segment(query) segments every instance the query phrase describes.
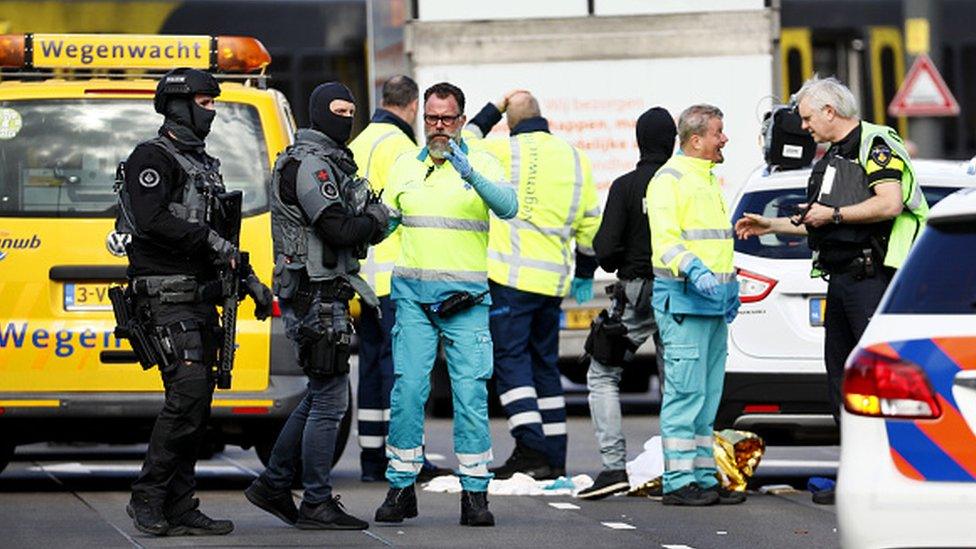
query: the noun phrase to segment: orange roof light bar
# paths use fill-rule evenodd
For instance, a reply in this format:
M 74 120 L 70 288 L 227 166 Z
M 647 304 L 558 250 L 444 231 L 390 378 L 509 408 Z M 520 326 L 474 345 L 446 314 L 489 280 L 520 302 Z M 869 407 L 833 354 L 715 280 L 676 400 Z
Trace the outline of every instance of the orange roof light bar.
M 270 55 L 261 42 L 252 37 L 236 36 L 216 36 L 216 69 L 225 72 L 237 72 L 246 73 L 258 70 L 262 70 L 270 64 L 271 60 Z
M 271 57 L 261 42 L 252 37 L 234 36 L 204 36 L 113 34 L 28 34 L 0 35 L 0 67 L 32 69 L 131 69 L 164 70 L 177 67 L 191 67 L 225 73 L 247 73 L 264 70 L 271 63 Z

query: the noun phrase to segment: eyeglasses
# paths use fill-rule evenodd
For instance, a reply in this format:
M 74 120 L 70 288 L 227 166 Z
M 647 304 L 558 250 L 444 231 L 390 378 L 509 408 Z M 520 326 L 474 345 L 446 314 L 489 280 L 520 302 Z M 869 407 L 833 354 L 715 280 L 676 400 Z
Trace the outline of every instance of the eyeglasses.
M 435 126 L 439 123 L 445 126 L 449 126 L 455 123 L 463 116 L 462 114 L 454 115 L 435 115 L 425 114 L 424 119 L 425 123 L 430 126 Z

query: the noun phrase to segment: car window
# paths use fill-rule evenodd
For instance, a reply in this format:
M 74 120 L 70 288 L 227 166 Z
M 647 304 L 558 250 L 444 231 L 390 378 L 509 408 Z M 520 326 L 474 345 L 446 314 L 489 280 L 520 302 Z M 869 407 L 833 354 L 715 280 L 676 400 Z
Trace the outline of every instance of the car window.
M 903 266 L 883 311 L 888 314 L 976 314 L 976 257 L 971 253 L 976 247 L 976 228 L 972 222 L 954 222 L 956 223 L 929 224 L 913 247 L 911 255 Z
M 741 218 L 744 213 L 756 213 L 768 217 L 787 217 L 795 213 L 797 204 L 806 202 L 806 189 L 794 188 L 751 192 L 745 193 L 739 203 L 733 216 L 733 222 Z M 804 236 L 767 234 L 760 237 L 742 240 L 736 239 L 734 245 L 735 251 L 755 256 L 776 259 L 811 259 L 812 253 Z
M 147 100 L 74 99 L 0 101 L 0 215 L 26 217 L 113 217 L 116 198 L 113 189 L 116 167 L 138 143 L 154 136 L 162 120 Z M 267 182 L 270 173 L 266 146 L 257 110 L 251 105 L 221 102 L 207 144 L 207 152 L 221 160 L 221 170 L 228 188 L 244 190 L 244 208 L 248 213 L 267 209 Z
M 737 207 L 732 219 L 733 223 L 742 217 L 744 213 L 758 213 L 766 217 L 786 217 L 796 213 L 798 204 L 806 202 L 806 188 L 787 188 L 783 189 L 749 192 L 744 194 Z M 760 237 L 743 240 L 736 239 L 734 245 L 735 251 L 755 256 L 776 259 L 811 259 L 812 253 L 804 236 L 767 234 Z M 928 204 L 932 206 L 950 194 L 958 190 L 958 187 L 929 187 L 923 186 L 922 189 Z

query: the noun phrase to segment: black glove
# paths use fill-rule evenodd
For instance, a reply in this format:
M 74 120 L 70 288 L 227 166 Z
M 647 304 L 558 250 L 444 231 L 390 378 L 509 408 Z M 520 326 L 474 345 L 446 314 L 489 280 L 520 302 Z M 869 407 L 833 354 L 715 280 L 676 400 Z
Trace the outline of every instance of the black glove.
M 376 244 L 382 241 L 386 236 L 389 224 L 390 212 L 386 205 L 379 203 L 371 203 L 367 205 L 364 213 L 374 220 L 374 231 L 369 243 Z
M 208 235 L 207 242 L 215 257 L 216 264 L 228 264 L 232 262 L 239 263 L 240 259 L 239 253 L 236 247 L 230 242 L 218 235 L 215 231 L 211 230 Z
M 250 273 L 244 281 L 247 292 L 256 303 L 255 316 L 260 320 L 264 320 L 272 314 L 273 306 L 273 295 L 271 290 L 259 280 L 255 274 Z

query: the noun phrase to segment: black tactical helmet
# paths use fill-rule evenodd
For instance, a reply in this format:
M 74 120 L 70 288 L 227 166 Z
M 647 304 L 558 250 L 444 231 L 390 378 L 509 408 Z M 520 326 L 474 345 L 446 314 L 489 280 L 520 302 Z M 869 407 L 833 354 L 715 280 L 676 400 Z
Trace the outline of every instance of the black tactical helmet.
M 176 68 L 166 73 L 160 80 L 157 86 L 154 101 L 155 112 L 166 115 L 165 106 L 168 99 L 174 96 L 187 96 L 191 97 L 196 94 L 202 94 L 216 97 L 220 95 L 219 83 L 210 73 L 196 69 L 186 68 Z

